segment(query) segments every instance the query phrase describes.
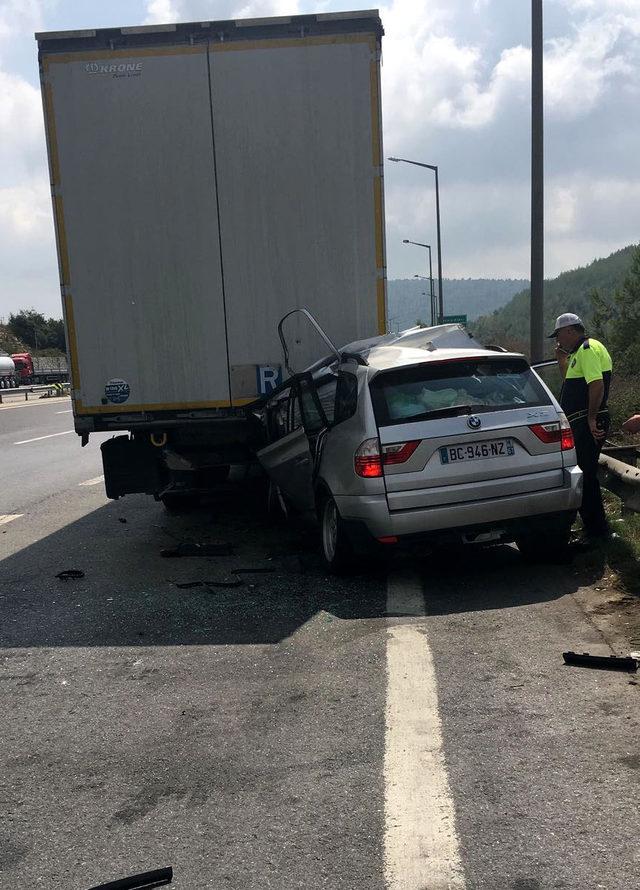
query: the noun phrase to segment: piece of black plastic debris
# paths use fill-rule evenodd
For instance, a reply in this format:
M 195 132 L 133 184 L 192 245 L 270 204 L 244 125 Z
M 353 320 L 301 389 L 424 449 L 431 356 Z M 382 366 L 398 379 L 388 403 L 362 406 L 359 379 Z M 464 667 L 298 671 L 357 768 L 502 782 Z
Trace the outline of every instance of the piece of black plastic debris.
M 126 878 L 107 883 L 94 886 L 89 890 L 145 890 L 166 885 L 172 882 L 173 876 L 173 869 L 170 867 L 143 873 Z
M 127 524 L 127 519 L 123 517 L 119 517 L 118 521 L 123 524 Z
M 630 671 L 637 671 L 638 667 L 638 661 L 634 658 L 630 657 L 608 656 L 602 656 L 592 655 L 588 653 L 577 653 L 571 651 L 563 653 L 564 662 L 568 665 L 580 666 L 611 670 Z
M 183 542 L 178 544 L 175 548 L 161 550 L 161 556 L 168 558 L 189 557 L 202 557 L 226 555 L 231 555 L 233 552 L 233 546 L 225 542 L 197 543 L 189 542 Z
M 235 574 L 258 574 L 275 573 L 276 569 L 273 567 L 256 567 L 254 568 L 241 568 L 231 570 Z
M 85 573 L 83 571 L 75 569 L 70 569 L 59 572 L 55 577 L 63 581 L 72 580 L 76 580 L 85 577 Z
M 242 581 L 238 579 L 234 580 L 226 581 L 210 581 L 206 582 L 206 586 L 210 587 L 221 588 L 237 588 L 243 585 Z
M 185 582 L 176 583 L 176 587 L 183 589 L 190 589 L 202 587 L 231 588 L 236 588 L 242 586 L 242 581 L 236 578 L 235 580 L 223 581 L 214 580 Z

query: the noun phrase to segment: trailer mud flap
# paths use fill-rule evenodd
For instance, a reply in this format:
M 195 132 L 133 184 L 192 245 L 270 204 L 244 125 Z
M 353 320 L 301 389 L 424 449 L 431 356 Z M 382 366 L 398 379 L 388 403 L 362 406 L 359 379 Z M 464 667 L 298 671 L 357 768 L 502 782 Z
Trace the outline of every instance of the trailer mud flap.
M 159 449 L 152 447 L 148 442 L 131 439 L 127 436 L 119 436 L 102 443 L 101 448 L 103 463 L 106 493 L 109 498 L 116 499 L 126 494 L 135 493 L 156 494 L 161 488 Z

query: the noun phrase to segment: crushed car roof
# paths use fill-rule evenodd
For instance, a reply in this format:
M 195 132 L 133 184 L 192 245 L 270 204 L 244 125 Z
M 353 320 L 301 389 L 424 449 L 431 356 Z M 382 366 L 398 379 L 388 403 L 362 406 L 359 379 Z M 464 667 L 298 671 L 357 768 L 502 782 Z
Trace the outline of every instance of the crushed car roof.
M 521 354 L 504 352 L 487 348 L 477 341 L 460 324 L 447 324 L 431 327 L 416 327 L 397 333 L 391 333 L 350 343 L 339 350 L 345 360 L 352 358 L 360 359 L 372 369 L 378 371 L 435 360 L 444 360 L 452 358 L 475 358 L 488 355 L 504 355 L 505 357 L 522 358 Z M 307 370 L 314 373 L 336 362 L 335 356 L 327 356 Z

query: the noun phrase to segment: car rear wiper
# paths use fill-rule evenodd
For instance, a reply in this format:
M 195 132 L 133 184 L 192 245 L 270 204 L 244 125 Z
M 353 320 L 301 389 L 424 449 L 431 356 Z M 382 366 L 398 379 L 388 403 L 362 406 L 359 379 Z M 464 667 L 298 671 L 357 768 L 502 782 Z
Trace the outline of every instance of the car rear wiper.
M 471 413 L 475 410 L 482 409 L 483 406 L 461 405 L 456 405 L 448 408 L 438 409 L 424 412 L 420 414 L 401 418 L 397 418 L 397 421 L 408 422 L 413 422 L 421 420 L 436 419 L 446 417 L 457 416 Z

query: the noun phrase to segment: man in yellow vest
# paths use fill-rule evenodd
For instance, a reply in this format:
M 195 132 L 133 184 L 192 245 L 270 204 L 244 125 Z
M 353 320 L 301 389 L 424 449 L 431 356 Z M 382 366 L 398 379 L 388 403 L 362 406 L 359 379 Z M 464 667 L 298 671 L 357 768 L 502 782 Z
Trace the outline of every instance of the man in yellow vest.
M 564 313 L 557 318 L 554 330 L 550 337 L 556 339 L 556 355 L 563 378 L 560 404 L 570 423 L 574 436 L 578 463 L 583 472 L 584 479 L 583 498 L 580 514 L 583 522 L 585 539 L 589 542 L 605 539 L 609 533 L 597 475 L 599 455 L 610 425 L 607 403 L 612 371 L 612 360 L 606 348 L 601 342 L 586 336 L 585 328 L 580 317 L 572 313 Z

